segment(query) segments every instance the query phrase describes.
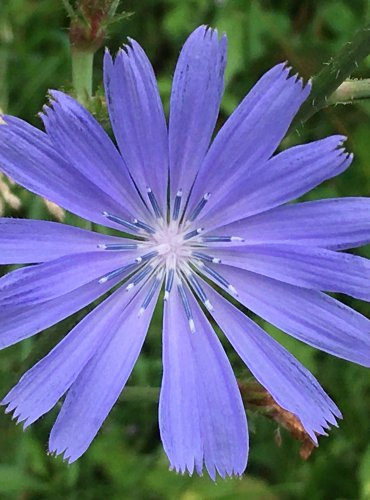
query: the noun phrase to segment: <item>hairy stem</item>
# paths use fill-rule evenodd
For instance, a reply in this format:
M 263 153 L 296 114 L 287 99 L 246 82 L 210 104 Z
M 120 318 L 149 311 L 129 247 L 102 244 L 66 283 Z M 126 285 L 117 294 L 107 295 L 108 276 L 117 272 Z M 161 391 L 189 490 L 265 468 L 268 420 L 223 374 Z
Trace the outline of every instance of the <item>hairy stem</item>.
M 337 56 L 333 57 L 317 75 L 312 78 L 312 90 L 308 99 L 304 104 L 295 119 L 290 130 L 299 130 L 305 122 L 317 112 L 329 104 L 332 99 L 332 95 L 340 86 L 357 68 L 362 61 L 370 52 L 370 23 L 354 34 L 352 41 L 347 42 L 339 52 Z
M 330 97 L 327 102 L 328 105 L 343 104 L 349 104 L 359 100 L 368 99 L 370 98 L 370 79 L 363 79 L 361 80 L 345 80 Z
M 72 60 L 72 78 L 75 94 L 77 99 L 81 104 L 86 105 L 91 97 L 92 95 L 93 64 L 94 53 L 89 51 L 83 51 L 72 48 L 71 54 Z

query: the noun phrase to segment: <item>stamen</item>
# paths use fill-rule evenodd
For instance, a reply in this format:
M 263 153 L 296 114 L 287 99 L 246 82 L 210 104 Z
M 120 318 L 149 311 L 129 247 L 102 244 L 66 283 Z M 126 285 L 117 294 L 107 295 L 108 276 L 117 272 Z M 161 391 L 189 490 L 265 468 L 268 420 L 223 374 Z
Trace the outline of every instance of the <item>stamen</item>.
M 146 277 L 153 269 L 153 266 L 145 266 L 140 272 L 134 276 L 134 278 L 126 287 L 126 291 L 128 291 L 130 290 Z
M 183 238 L 184 240 L 188 240 L 194 237 L 199 235 L 200 234 L 204 231 L 204 228 L 199 228 L 197 229 L 192 231 L 184 235 Z
M 151 234 L 155 234 L 156 232 L 156 231 L 153 227 L 146 223 L 137 219 L 133 219 L 133 224 L 137 227 L 144 230 L 149 233 Z
M 99 279 L 99 284 L 103 284 L 112 279 L 120 275 L 125 273 L 127 271 L 136 267 L 136 264 L 130 264 L 117 269 L 116 270 L 109 273 L 108 273 Z
M 174 202 L 173 214 L 172 219 L 173 221 L 177 221 L 178 219 L 181 205 L 182 197 L 182 189 L 179 189 L 177 192 Z
M 210 193 L 206 193 L 196 207 L 195 207 L 188 220 L 191 222 L 195 220 L 198 216 L 206 204 L 210 197 Z
M 130 222 L 125 220 L 118 216 L 116 216 L 104 211 L 103 214 L 109 220 L 125 227 L 136 233 L 140 232 L 137 226 Z
M 170 268 L 166 275 L 165 289 L 164 298 L 165 301 L 168 300 L 172 287 L 174 279 L 174 272 L 175 272 L 173 268 Z
M 158 251 L 153 251 L 138 257 L 135 260 L 135 262 L 139 264 L 140 263 L 146 260 L 149 260 L 154 257 L 158 255 Z
M 115 251 L 134 250 L 138 248 L 138 244 L 98 244 L 97 247 L 104 250 Z
M 186 275 L 199 297 L 202 302 L 208 310 L 212 312 L 214 309 L 203 289 L 195 275 L 191 270 L 187 270 Z
M 143 302 L 143 303 L 139 311 L 138 316 L 139 317 L 142 315 L 149 305 L 155 294 L 161 284 L 163 277 L 163 269 L 162 269 L 153 281 L 149 291 Z
M 205 236 L 201 238 L 203 242 L 211 243 L 215 242 L 242 242 L 246 241 L 244 239 L 240 237 L 230 236 Z
M 147 191 L 148 197 L 153 209 L 154 213 L 155 214 L 157 218 L 163 218 L 163 216 L 160 208 L 154 194 L 149 186 L 148 188 L 147 186 Z
M 238 297 L 239 294 L 238 293 L 234 286 L 233 287 L 230 283 L 228 287 L 228 288 L 231 293 L 235 296 Z
M 197 262 L 196 265 L 200 271 L 206 272 L 208 274 L 217 282 L 230 291 L 234 296 L 238 297 L 238 293 L 234 286 L 229 283 L 226 279 L 222 277 L 222 275 L 202 262 Z
M 181 279 L 180 277 L 177 286 L 180 295 L 184 308 L 188 321 L 190 329 L 192 333 L 195 333 L 195 326 L 193 317 L 188 298 L 185 291 L 184 287 L 182 283 Z
M 212 263 L 219 264 L 221 263 L 221 259 L 214 257 L 198 252 L 192 252 L 192 256 L 204 261 Z

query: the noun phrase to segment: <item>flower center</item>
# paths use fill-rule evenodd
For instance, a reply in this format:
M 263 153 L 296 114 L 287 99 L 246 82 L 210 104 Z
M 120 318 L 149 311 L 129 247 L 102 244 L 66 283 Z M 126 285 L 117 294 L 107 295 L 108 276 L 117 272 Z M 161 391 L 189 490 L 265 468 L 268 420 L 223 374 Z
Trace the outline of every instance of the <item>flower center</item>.
M 185 230 L 182 226 L 175 221 L 171 221 L 169 224 L 160 226 L 156 232 L 149 237 L 147 244 L 152 250 L 157 252 L 158 256 L 163 263 L 166 263 L 166 267 L 175 266 L 186 262 L 191 255 L 193 249 L 197 247 L 202 242 L 198 241 L 194 241 L 193 238 L 188 238 L 189 232 Z M 199 236 L 197 232 L 195 236 Z
M 100 249 L 116 251 L 135 251 L 137 255 L 133 262 L 109 273 L 101 278 L 99 282 L 104 283 L 110 279 L 120 277 L 124 279 L 130 276 L 126 282 L 126 291 L 130 290 L 141 282 L 148 282 L 148 293 L 139 311 L 139 316 L 143 313 L 158 290 L 164 282 L 164 300 L 168 299 L 172 288 L 176 287 L 180 295 L 189 322 L 190 330 L 195 331 L 194 323 L 188 297 L 189 290 L 193 290 L 208 310 L 213 309 L 202 287 L 199 275 L 206 275 L 233 295 L 237 297 L 237 291 L 212 265 L 221 263 L 221 259 L 211 254 L 216 250 L 214 244 L 240 242 L 244 240 L 236 236 L 203 235 L 205 229 L 197 226 L 195 222 L 210 198 L 210 192 L 205 194 L 186 218 L 183 210 L 182 190 L 177 191 L 169 223 L 160 208 L 153 192 L 148 186 L 147 191 L 148 199 L 152 209 L 152 221 L 154 215 L 154 222 L 149 223 L 137 219 L 127 220 L 107 212 L 103 213 L 106 218 L 113 222 L 122 226 L 137 238 L 130 241 L 116 244 L 104 244 L 98 245 Z

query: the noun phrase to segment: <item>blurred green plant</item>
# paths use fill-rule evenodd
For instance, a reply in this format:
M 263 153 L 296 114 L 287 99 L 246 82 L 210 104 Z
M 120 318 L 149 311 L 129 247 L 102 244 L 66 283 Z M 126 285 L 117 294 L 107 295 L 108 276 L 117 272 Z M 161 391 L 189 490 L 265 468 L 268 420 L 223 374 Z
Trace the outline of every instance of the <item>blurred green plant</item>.
M 306 461 L 300 460 L 298 443 L 274 420 L 258 418 L 250 412 L 251 452 L 247 474 L 242 480 L 219 481 L 215 486 L 208 478 L 182 477 L 169 472 L 166 458 L 161 450 L 157 427 L 157 409 L 155 399 L 139 400 L 124 394 L 89 451 L 78 463 L 69 466 L 45 454 L 48 435 L 57 410 L 46 416 L 25 433 L 0 412 L 0 498 L 137 499 L 257 499 L 369 499 L 370 378 L 364 369 L 314 351 L 261 321 L 263 327 L 282 343 L 316 375 L 344 413 L 340 428 L 321 440 L 319 449 Z M 139 40 L 153 62 L 167 110 L 173 71 L 177 55 L 185 38 L 197 25 L 205 23 L 227 32 L 229 41 L 227 84 L 219 122 L 220 126 L 260 75 L 276 62 L 286 60 L 306 78 L 318 73 L 325 65 L 369 18 L 370 6 L 368 0 L 327 0 L 323 2 L 280 0 L 124 0 L 121 7 L 136 14 L 111 25 L 107 43 L 113 52 L 130 36 Z M 7 111 L 40 126 L 37 114 L 45 101 L 48 88 L 73 89 L 70 61 L 69 19 L 61 2 L 44 0 L 3 0 L 0 6 L 0 19 L 7 22 L 7 30 L 14 35 L 6 40 L 0 34 L 0 87 Z M 300 142 L 319 138 L 334 132 L 346 134 L 356 157 L 353 166 L 339 178 L 331 180 L 309 195 L 308 199 L 347 195 L 370 196 L 369 137 L 370 102 L 364 100 L 355 102 L 353 106 L 332 106 L 320 111 L 307 122 L 301 133 Z M 74 317 L 21 344 L 0 352 L 3 395 L 16 382 L 22 373 L 53 346 L 84 315 L 78 312 Z M 161 377 L 160 312 L 155 315 L 143 353 L 129 382 L 131 386 L 159 386 Z M 23 203 L 18 212 L 5 205 L 6 216 L 54 219 L 41 200 L 16 186 L 13 192 Z M 91 110 L 107 125 L 106 111 L 101 87 L 102 75 L 102 49 L 98 48 L 94 62 L 93 85 L 96 90 Z M 250 376 L 230 347 L 224 343 L 239 379 Z M 370 78 L 370 59 L 366 58 L 351 74 L 352 78 Z M 369 305 L 346 298 L 347 303 L 369 316 Z M 66 223 L 81 225 L 85 223 L 66 213 Z M 285 148 L 297 141 L 294 133 L 284 140 Z M 370 257 L 369 249 L 362 253 Z
M 348 40 L 337 55 L 332 56 L 325 66 L 317 75 L 313 77 L 312 86 L 312 90 L 308 99 L 302 106 L 293 123 L 292 128 L 297 124 L 301 127 L 308 119 L 323 108 L 332 103 L 337 103 L 336 99 L 338 94 L 335 93 L 345 79 L 349 77 L 370 53 L 370 23 L 360 29 L 351 40 Z M 365 86 L 361 80 L 352 80 L 343 88 L 347 89 L 351 83 L 351 94 L 353 100 L 359 89 L 361 97 L 370 97 L 368 81 Z M 339 97 L 343 103 L 343 95 Z

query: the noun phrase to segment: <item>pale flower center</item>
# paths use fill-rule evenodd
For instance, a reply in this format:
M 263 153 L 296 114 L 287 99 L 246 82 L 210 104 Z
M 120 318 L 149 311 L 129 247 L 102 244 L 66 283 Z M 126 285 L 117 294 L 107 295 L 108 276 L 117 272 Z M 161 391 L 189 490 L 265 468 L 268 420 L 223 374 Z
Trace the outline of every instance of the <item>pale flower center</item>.
M 174 267 L 186 262 L 191 255 L 192 250 L 196 249 L 200 242 L 185 239 L 188 232 L 176 222 L 171 221 L 168 225 L 161 226 L 149 239 L 146 243 L 151 250 L 158 252 L 159 261 L 166 264 L 167 267 Z
M 221 263 L 221 259 L 213 254 L 213 244 L 241 243 L 243 239 L 237 236 L 204 234 L 204 228 L 196 226 L 195 222 L 210 198 L 210 193 L 205 193 L 199 202 L 188 216 L 180 211 L 183 204 L 181 188 L 176 194 L 171 218 L 168 223 L 159 206 L 152 190 L 148 186 L 147 194 L 155 219 L 152 225 L 144 221 L 136 219 L 128 220 L 107 212 L 102 213 L 109 220 L 122 226 L 137 237 L 129 242 L 97 245 L 99 248 L 110 251 L 136 251 L 137 255 L 133 262 L 125 265 L 103 276 L 98 282 L 104 283 L 113 278 L 125 275 L 131 275 L 125 284 L 127 292 L 144 280 L 147 282 L 148 292 L 138 313 L 139 317 L 144 312 L 164 282 L 164 300 L 168 300 L 173 286 L 177 289 L 184 307 L 191 331 L 195 331 L 194 321 L 187 293 L 192 290 L 208 310 L 212 311 L 213 307 L 206 295 L 200 280 L 200 275 L 206 275 L 233 295 L 237 297 L 237 291 L 212 265 Z

